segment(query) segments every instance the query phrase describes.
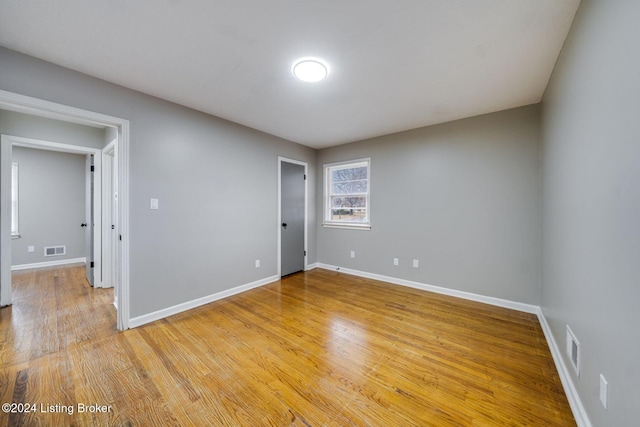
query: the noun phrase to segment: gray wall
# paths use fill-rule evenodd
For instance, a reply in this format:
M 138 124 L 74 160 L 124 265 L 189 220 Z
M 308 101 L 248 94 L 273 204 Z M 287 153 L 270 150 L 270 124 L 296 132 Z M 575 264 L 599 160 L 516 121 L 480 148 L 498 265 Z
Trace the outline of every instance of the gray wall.
M 370 231 L 337 229 L 318 227 L 318 262 L 494 297 L 532 304 L 539 303 L 540 224 L 539 204 L 540 200 L 539 110 L 536 105 L 430 127 L 326 149 L 319 151 L 317 168 L 322 174 L 322 164 L 371 157 L 371 216 L 372 227 Z M 322 217 L 322 201 L 318 201 L 319 224 Z M 421 262 L 418 270 L 411 267 L 414 258 Z M 319 176 L 317 191 L 322 196 L 322 180 Z M 400 266 L 393 266 L 393 257 L 400 258 Z M 356 259 L 350 258 L 350 250 L 356 251 Z
M 29 138 L 65 144 L 83 146 L 93 148 L 102 148 L 105 144 L 105 129 L 74 124 L 5 110 L 0 110 L 0 133 L 2 134 Z
M 85 257 L 85 230 L 79 226 L 85 221 L 85 156 L 80 155 L 14 147 L 12 160 L 19 164 L 19 230 L 22 238 L 12 240 L 12 264 L 16 265 L 72 259 Z M 44 247 L 66 245 L 66 256 L 44 257 Z M 27 251 L 27 246 L 35 246 L 35 252 L 31 253 Z
M 597 426 L 636 426 L 640 417 L 640 331 L 640 137 L 640 1 L 601 1 L 583 0 L 543 100 L 542 132 L 543 140 L 543 265 L 541 305 L 560 347 L 564 349 L 566 324 L 570 325 L 582 347 L 582 364 L 580 378 L 571 372 L 578 391 L 593 424 Z M 602 372 L 609 383 L 609 408 L 605 410 L 599 402 L 599 376 Z
M 310 202 L 309 263 L 316 261 L 315 220 L 315 174 L 316 152 L 309 148 L 93 78 L 0 47 L 0 89 L 127 119 L 131 124 L 130 169 L 130 206 L 131 316 L 135 317 L 277 274 L 277 155 L 308 162 L 310 166 Z M 149 198 L 159 198 L 160 210 L 149 210 Z M 261 267 L 256 269 L 253 262 L 261 259 Z

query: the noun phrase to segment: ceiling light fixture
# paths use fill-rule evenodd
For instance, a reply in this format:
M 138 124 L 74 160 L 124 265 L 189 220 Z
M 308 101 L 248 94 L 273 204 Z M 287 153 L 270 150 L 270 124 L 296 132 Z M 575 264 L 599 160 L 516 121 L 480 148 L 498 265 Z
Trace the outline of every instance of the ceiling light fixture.
M 329 71 L 328 65 L 323 61 L 317 58 L 301 58 L 295 62 L 292 68 L 293 74 L 299 79 L 306 82 L 317 82 L 326 78 Z

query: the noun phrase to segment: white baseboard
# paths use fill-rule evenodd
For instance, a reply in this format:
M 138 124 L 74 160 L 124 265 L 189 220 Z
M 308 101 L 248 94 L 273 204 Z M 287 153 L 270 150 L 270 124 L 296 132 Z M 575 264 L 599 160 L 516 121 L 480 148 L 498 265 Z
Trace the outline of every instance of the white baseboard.
M 463 291 L 455 290 L 398 278 L 371 273 L 335 266 L 319 263 L 316 267 L 337 271 L 344 273 L 386 282 L 399 285 L 437 293 L 488 304 L 534 314 L 538 314 L 539 306 L 481 295 Z
M 11 268 L 12 271 L 24 270 L 28 269 L 41 268 L 47 267 L 58 266 L 70 264 L 76 264 L 81 263 L 86 264 L 86 258 L 81 258 L 70 259 L 50 261 L 36 263 L 16 265 L 13 265 Z
M 140 316 L 129 319 L 129 328 L 133 328 L 139 326 L 177 314 L 206 304 L 265 285 L 276 281 L 281 278 L 276 275 L 250 283 L 226 290 L 200 298 Z
M 306 271 L 312 270 L 316 268 L 319 268 L 319 263 L 315 262 L 317 263 L 308 264 L 305 270 Z
M 541 308 L 538 308 L 538 318 L 551 352 L 556 368 L 558 372 L 566 395 L 573 413 L 576 422 L 579 427 L 592 427 L 592 426 L 578 393 L 572 378 L 571 373 L 564 361 L 561 351 L 552 333 L 548 323 Z

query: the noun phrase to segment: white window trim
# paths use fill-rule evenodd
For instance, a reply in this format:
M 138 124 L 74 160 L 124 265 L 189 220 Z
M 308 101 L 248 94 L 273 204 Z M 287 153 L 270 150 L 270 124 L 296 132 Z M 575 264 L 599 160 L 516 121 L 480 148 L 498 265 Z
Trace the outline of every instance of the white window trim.
M 358 230 L 371 230 L 371 224 L 371 158 L 363 158 L 354 160 L 323 164 L 324 185 L 323 196 L 324 205 L 322 226 L 328 228 L 334 228 Z M 364 223 L 343 222 L 330 220 L 331 205 L 330 200 L 330 178 L 328 170 L 337 166 L 356 165 L 362 163 L 366 163 L 367 167 L 367 182 L 366 205 L 368 222 Z
M 11 207 L 12 211 L 11 220 L 11 233 L 12 239 L 16 239 L 21 237 L 19 231 L 19 167 L 17 162 L 12 162 L 11 167 Z

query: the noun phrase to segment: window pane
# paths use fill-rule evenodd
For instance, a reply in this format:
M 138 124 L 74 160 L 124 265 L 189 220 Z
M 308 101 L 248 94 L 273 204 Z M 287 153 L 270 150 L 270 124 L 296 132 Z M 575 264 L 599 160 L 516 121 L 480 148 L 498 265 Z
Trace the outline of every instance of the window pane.
M 366 217 L 366 208 L 347 208 L 343 209 L 332 209 L 331 214 L 331 221 L 356 222 L 365 222 L 367 218 Z
M 360 167 L 347 168 L 339 169 L 333 169 L 331 176 L 333 182 L 344 181 L 349 181 L 367 179 L 367 166 L 362 166 Z
M 332 194 L 348 194 L 367 193 L 367 180 L 355 180 L 357 181 L 352 181 L 334 182 L 332 186 Z
M 331 209 L 340 208 L 366 208 L 366 197 L 361 197 L 357 196 L 353 197 L 343 197 L 335 196 L 331 198 Z

